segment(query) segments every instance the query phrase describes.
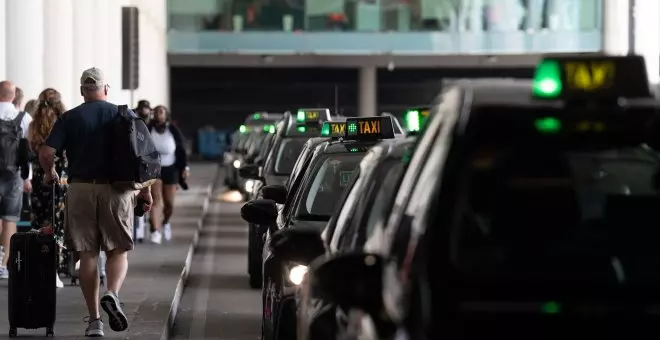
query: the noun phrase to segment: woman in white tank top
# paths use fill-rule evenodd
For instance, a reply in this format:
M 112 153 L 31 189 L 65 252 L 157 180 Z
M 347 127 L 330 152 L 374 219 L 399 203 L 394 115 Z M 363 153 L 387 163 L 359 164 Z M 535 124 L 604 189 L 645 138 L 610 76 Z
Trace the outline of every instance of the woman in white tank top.
M 156 149 L 161 155 L 161 178 L 152 187 L 152 193 L 154 201 L 151 216 L 151 240 L 153 243 L 160 244 L 164 236 L 165 240 L 170 240 L 172 236 L 171 226 L 169 221 L 173 212 L 174 202 L 176 191 L 179 184 L 186 188 L 185 181 L 189 173 L 187 162 L 187 157 L 183 143 L 183 138 L 180 130 L 170 123 L 169 113 L 164 106 L 157 106 L 154 110 L 154 116 L 150 123 L 150 130 L 152 139 Z

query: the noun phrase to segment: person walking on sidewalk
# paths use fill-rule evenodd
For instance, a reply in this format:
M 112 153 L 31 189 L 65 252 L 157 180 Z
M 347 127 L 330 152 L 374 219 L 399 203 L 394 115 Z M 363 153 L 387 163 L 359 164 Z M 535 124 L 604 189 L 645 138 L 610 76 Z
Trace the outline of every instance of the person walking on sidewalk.
M 16 224 L 20 217 L 22 208 L 23 192 L 31 192 L 29 161 L 29 153 L 26 139 L 31 117 L 24 112 L 20 112 L 13 103 L 16 92 L 16 86 L 9 81 L 0 81 L 0 218 L 2 228 L 0 234 L 0 279 L 6 279 L 10 276 L 7 266 L 10 250 L 10 240 L 12 235 L 16 233 Z M 17 146 L 15 141 L 17 137 L 20 138 Z
M 164 106 L 160 105 L 154 109 L 154 116 L 150 123 L 151 136 L 156 149 L 161 155 L 161 178 L 153 184 L 154 208 L 151 214 L 151 220 L 152 228 L 151 241 L 159 245 L 164 237 L 167 242 L 172 239 L 172 231 L 170 223 L 170 219 L 173 213 L 175 196 L 177 187 L 182 180 L 186 180 L 189 174 L 189 169 L 187 163 L 187 157 L 181 131 L 170 122 L 170 116 L 168 111 Z
M 63 226 L 66 185 L 62 183 L 52 183 L 56 186 L 54 191 L 51 185 L 44 185 L 43 181 L 45 173 L 35 158 L 32 167 L 33 171 L 31 203 L 32 209 L 32 228 L 39 230 L 43 228 L 58 226 Z M 35 154 L 45 142 L 54 124 L 66 110 L 62 102 L 60 93 L 52 88 L 48 88 L 41 92 L 36 110 L 32 121 L 29 126 L 28 133 L 28 139 L 30 150 Z M 65 156 L 58 152 L 54 159 L 54 166 L 60 178 L 66 166 Z M 56 272 L 56 286 L 61 289 L 64 285 Z M 59 239 L 63 235 L 57 234 Z
M 66 112 L 55 123 L 46 143 L 39 150 L 40 164 L 45 171 L 44 180 L 50 182 L 59 180 L 54 164 L 54 157 L 58 151 L 67 153 L 69 186 L 67 194 L 65 235 L 69 247 L 80 254 L 79 280 L 89 313 L 89 321 L 85 336 L 104 336 L 104 325 L 101 319 L 99 309 L 99 275 L 97 266 L 100 249 L 106 252 L 107 289 L 100 301 L 100 305 L 107 314 L 111 330 L 118 332 L 127 330 L 128 321 L 119 298 L 119 292 L 126 276 L 128 267 L 127 252 L 133 249 L 132 231 L 137 194 L 145 202 L 143 210 L 150 210 L 152 201 L 150 189 L 119 191 L 110 184 L 110 176 L 113 166 L 107 151 L 111 149 L 114 123 L 119 113 L 118 106 L 107 101 L 109 87 L 102 71 L 96 67 L 83 71 L 80 81 L 80 90 L 84 103 Z
M 149 124 L 152 114 L 152 109 L 149 101 L 144 99 L 137 102 L 139 103 L 134 111 L 137 115 L 144 120 L 145 124 Z M 146 223 L 147 215 L 143 216 L 135 216 L 134 223 L 134 233 L 136 240 L 137 238 L 138 243 L 142 243 L 145 237 L 146 231 Z

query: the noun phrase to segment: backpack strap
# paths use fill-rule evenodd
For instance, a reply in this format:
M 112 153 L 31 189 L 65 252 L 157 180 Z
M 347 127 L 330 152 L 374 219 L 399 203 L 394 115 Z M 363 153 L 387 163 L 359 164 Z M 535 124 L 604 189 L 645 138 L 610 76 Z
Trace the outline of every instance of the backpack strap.
M 128 106 L 126 105 L 118 105 L 118 112 L 120 116 L 124 116 L 128 115 Z
M 24 111 L 20 111 L 17 116 L 13 121 L 13 122 L 16 126 L 21 127 L 21 125 L 22 121 L 26 114 L 26 112 Z

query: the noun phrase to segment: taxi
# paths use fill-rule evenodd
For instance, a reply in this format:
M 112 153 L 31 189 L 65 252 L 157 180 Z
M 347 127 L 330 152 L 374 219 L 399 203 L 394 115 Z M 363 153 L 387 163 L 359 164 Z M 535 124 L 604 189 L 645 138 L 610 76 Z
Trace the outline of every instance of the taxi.
M 658 101 L 651 95 L 643 57 L 566 56 L 543 58 L 532 81 L 484 80 L 459 81 L 444 89 L 419 140 L 394 199 L 393 208 L 380 230 L 373 231 L 363 250 L 314 261 L 308 273 L 309 288 L 345 310 L 358 311 L 347 322 L 374 338 L 398 337 L 412 339 L 473 339 L 500 336 L 517 339 L 555 339 L 567 336 L 614 339 L 658 336 L 657 292 L 660 276 L 655 266 L 660 256 L 659 240 L 660 172 L 660 122 Z
M 239 181 L 238 170 L 244 163 L 244 153 L 246 153 L 248 147 L 248 143 L 253 135 L 253 132 L 262 132 L 265 125 L 269 125 L 274 124 L 284 116 L 282 114 L 262 112 L 256 112 L 246 117 L 244 123 L 239 128 L 233 136 L 231 146 L 229 152 L 224 156 L 225 170 L 225 185 L 231 189 L 239 189 Z
M 329 121 L 333 119 L 328 108 L 321 108 L 317 109 L 299 109 L 295 115 L 287 113 L 281 121 L 273 128 L 274 132 L 271 138 L 268 153 L 263 160 L 263 164 L 258 163 L 245 165 L 239 170 L 239 174 L 246 182 L 246 190 L 250 188 L 251 194 L 249 198 L 253 199 L 262 197 L 262 188 L 267 185 L 281 185 L 286 183 L 305 143 L 311 138 L 320 136 L 321 125 L 323 121 Z M 249 223 L 248 228 L 248 267 L 249 283 L 252 288 L 260 288 L 262 284 L 262 264 L 263 236 L 265 232 L 261 226 Z
M 415 136 L 402 139 L 385 140 L 372 148 L 362 160 L 338 205 L 337 209 L 323 231 L 305 230 L 298 228 L 290 228 L 282 231 L 277 245 L 271 247 L 274 254 L 285 253 L 279 257 L 281 261 L 292 261 L 292 258 L 315 258 L 326 253 L 332 254 L 360 249 L 373 230 L 377 222 L 390 211 L 392 198 L 395 193 L 406 166 L 406 162 L 415 143 Z M 345 331 L 345 323 L 338 323 L 338 316 L 343 315 L 334 305 L 310 295 L 304 282 L 299 290 L 300 294 L 298 304 L 299 308 L 297 324 L 297 339 L 335 339 Z M 317 244 L 317 247 L 300 247 L 300 243 Z M 279 249 L 294 249 L 301 252 L 282 251 Z M 302 253 L 317 249 L 318 253 Z
M 286 339 L 295 337 L 296 314 L 297 308 L 295 297 L 297 286 L 301 284 L 306 266 L 300 264 L 299 259 L 283 262 L 278 259 L 279 255 L 271 253 L 271 237 L 276 231 L 288 228 L 304 228 L 321 231 L 333 215 L 335 207 L 363 157 L 371 148 L 383 140 L 395 138 L 393 117 L 364 117 L 362 118 L 347 118 L 345 123 L 328 123 L 323 125 L 322 134 L 327 136 L 332 133 L 333 124 L 337 132 L 343 130 L 343 137 L 337 140 L 325 141 L 316 146 L 298 187 L 289 193 L 282 190 L 270 199 L 257 200 L 246 203 L 241 210 L 242 217 L 249 223 L 267 226 L 265 245 L 263 249 L 263 267 L 264 284 L 262 289 L 263 301 L 263 330 L 265 339 Z M 284 203 L 280 210 L 275 204 L 279 201 Z

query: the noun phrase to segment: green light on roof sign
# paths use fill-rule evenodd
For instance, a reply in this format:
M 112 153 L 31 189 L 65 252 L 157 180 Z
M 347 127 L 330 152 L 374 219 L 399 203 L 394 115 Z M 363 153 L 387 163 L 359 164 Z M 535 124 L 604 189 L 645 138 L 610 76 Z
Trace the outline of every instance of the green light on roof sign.
M 355 123 L 349 123 L 347 126 L 347 130 L 349 135 L 353 135 L 357 134 L 357 124 Z
M 532 87 L 532 92 L 533 96 L 541 98 L 556 98 L 560 96 L 563 89 L 561 68 L 559 62 L 551 60 L 546 60 L 537 66 L 534 77 Z
M 324 136 L 330 136 L 330 124 L 328 122 L 324 122 L 321 131 L 321 135 Z
M 255 120 L 259 120 L 261 118 L 261 114 L 257 113 L 253 114 L 253 119 Z
M 304 122 L 305 120 L 305 112 L 303 111 L 298 111 L 297 114 L 296 120 L 299 122 Z
M 544 134 L 550 134 L 559 132 L 561 129 L 561 121 L 555 118 L 551 117 L 542 118 L 538 119 L 534 122 L 535 128 L 540 132 Z

